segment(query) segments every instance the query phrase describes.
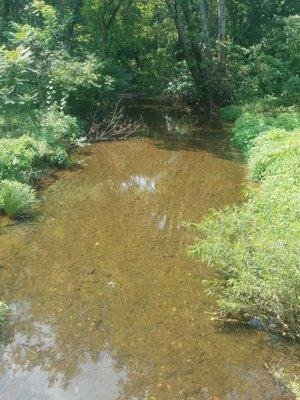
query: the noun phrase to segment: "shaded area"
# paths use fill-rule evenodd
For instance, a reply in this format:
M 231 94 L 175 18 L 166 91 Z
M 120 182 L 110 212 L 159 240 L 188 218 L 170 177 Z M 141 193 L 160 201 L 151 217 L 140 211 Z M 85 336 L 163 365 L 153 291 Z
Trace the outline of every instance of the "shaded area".
M 153 138 L 160 139 L 158 146 L 170 150 L 178 150 L 182 149 L 186 150 L 195 151 L 201 150 L 223 159 L 241 161 L 243 156 L 230 145 L 229 131 L 231 127 L 230 123 L 225 123 L 215 117 L 200 116 L 187 111 L 165 106 L 158 107 L 150 104 L 142 106 L 133 102 L 131 106 L 127 106 L 126 113 L 134 120 L 140 120 L 144 121 L 147 127 L 152 127 L 141 134 Z
M 125 142 L 103 143 L 89 147 L 88 155 L 82 155 L 86 168 L 66 172 L 45 191 L 40 222 L 7 228 L 7 234 L 0 237 L 0 295 L 12 308 L 11 323 L 5 327 L 0 364 L 0 400 L 79 400 L 130 400 L 219 399 L 230 400 L 293 399 L 291 393 L 271 377 L 264 365 L 283 365 L 292 371 L 297 358 L 296 347 L 283 341 L 271 342 L 266 333 L 245 329 L 230 331 L 210 318 L 216 309 L 215 301 L 206 294 L 199 277 L 208 274 L 207 269 L 186 258 L 185 249 L 194 236 L 182 228 L 182 221 L 198 221 L 210 209 L 242 201 L 241 189 L 246 176 L 243 166 L 229 159 L 231 149 L 225 134 L 221 150 L 215 151 L 221 130 L 214 135 L 211 127 L 210 142 L 202 127 L 193 131 L 198 147 L 190 146 L 185 134 L 177 147 L 172 147 L 169 137 L 172 133 L 161 120 L 163 113 L 143 114 L 155 139 L 141 138 Z M 180 132 L 182 120 L 174 117 L 172 122 Z

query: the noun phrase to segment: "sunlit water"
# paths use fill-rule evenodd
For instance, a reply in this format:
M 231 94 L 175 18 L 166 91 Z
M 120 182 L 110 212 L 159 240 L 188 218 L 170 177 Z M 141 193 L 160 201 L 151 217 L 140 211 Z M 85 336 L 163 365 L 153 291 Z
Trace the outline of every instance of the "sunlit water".
M 200 221 L 210 208 L 220 208 L 243 201 L 242 187 L 246 179 L 245 168 L 240 164 L 218 122 L 202 121 L 197 117 L 149 108 L 140 112 L 148 126 L 146 137 L 123 142 L 102 143 L 85 148 L 82 152 L 82 164 L 72 171 L 62 173 L 49 187 L 43 190 L 39 220 L 15 225 L 2 220 L 7 234 L 0 236 L 0 297 L 11 306 L 10 323 L 4 327 L 0 352 L 0 400 L 7 400 L 229 400 L 293 399 L 292 394 L 281 384 L 273 379 L 268 369 L 275 366 L 294 372 L 297 359 L 297 346 L 248 327 L 225 325 L 212 319 L 216 308 L 215 300 L 206 294 L 200 279 L 209 275 L 209 269 L 186 256 L 186 247 L 195 237 L 182 226 L 183 221 Z

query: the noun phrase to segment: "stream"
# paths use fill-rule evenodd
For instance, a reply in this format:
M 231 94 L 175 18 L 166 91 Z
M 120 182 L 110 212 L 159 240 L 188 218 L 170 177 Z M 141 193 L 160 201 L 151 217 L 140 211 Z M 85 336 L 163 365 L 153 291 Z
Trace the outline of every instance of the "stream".
M 216 299 L 208 294 L 201 280 L 210 276 L 209 268 L 186 256 L 186 247 L 195 240 L 194 234 L 183 227 L 183 222 L 199 222 L 210 208 L 218 209 L 244 201 L 242 191 L 247 179 L 247 172 L 237 153 L 230 145 L 229 136 L 218 120 L 209 120 L 174 110 L 150 106 L 129 109 L 129 114 L 143 117 L 147 127 L 143 136 L 126 141 L 106 142 L 84 147 L 80 152 L 80 163 L 70 170 L 57 173 L 42 183 L 41 198 L 38 217 L 33 221 L 12 222 L 2 218 L 5 234 L 0 235 L 0 296 L 11 308 L 9 322 L 3 327 L 0 349 L 0 400 L 270 400 L 295 399 L 290 391 L 271 375 L 269 368 L 276 366 L 294 372 L 297 361 L 297 349 L 295 344 L 242 324 L 225 324 L 213 318 L 217 310 Z

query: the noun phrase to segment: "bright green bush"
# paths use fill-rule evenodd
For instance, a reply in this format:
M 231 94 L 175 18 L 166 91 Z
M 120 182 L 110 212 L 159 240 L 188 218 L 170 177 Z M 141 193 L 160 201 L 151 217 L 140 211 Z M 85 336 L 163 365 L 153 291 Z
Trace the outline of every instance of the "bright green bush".
M 67 148 L 74 146 L 76 142 L 80 135 L 80 132 L 77 120 L 76 118 L 65 114 L 61 111 L 54 108 L 52 108 L 46 113 L 42 115 L 40 126 L 40 132 L 38 133 L 38 137 L 43 139 L 49 144 L 55 145 L 59 143 L 63 145 Z
M 0 209 L 6 213 L 11 218 L 31 213 L 36 202 L 35 192 L 29 185 L 15 181 L 4 180 L 0 182 Z
M 25 135 L 30 136 L 34 136 L 35 131 L 38 135 L 39 129 L 40 116 L 35 112 L 31 112 L 18 109 L 19 110 L 12 110 L 1 113 L 0 118 L 0 139 L 7 138 L 18 138 Z
M 296 112 L 291 112 L 289 110 L 275 115 L 261 114 L 249 112 L 244 112 L 237 120 L 233 132 L 233 143 L 242 150 L 248 152 L 252 145 L 252 141 L 259 135 L 267 132 L 272 129 L 284 129 L 287 131 L 292 131 L 300 126 L 300 114 Z
M 248 164 L 252 179 L 256 180 L 260 180 L 267 175 L 280 175 L 290 173 L 290 175 L 300 162 L 300 131 L 296 130 L 292 132 L 288 132 L 283 130 L 271 130 L 263 136 L 258 136 L 253 142 L 253 146 L 249 153 L 249 160 Z
M 249 192 L 248 201 L 239 207 L 232 207 L 222 211 L 215 211 L 200 224 L 195 226 L 195 230 L 201 233 L 201 238 L 188 252 L 213 268 L 217 276 L 211 287 L 213 292 L 218 293 L 220 309 L 223 314 L 248 320 L 255 317 L 261 321 L 266 327 L 294 337 L 300 335 L 300 304 L 298 295 L 300 290 L 299 248 L 300 228 L 299 202 L 300 176 L 299 151 L 300 131 L 289 132 L 274 130 L 258 137 L 253 143 L 254 147 L 250 151 L 249 167 L 254 178 L 262 180 L 260 187 Z
M 0 139 L 0 179 L 11 179 L 26 182 L 32 177 L 37 175 L 38 169 L 44 159 L 45 160 L 49 155 L 49 148 L 45 141 L 38 141 L 30 136 L 24 135 L 19 138 L 13 139 Z
M 80 131 L 77 119 L 58 110 L 52 107 L 42 118 L 40 124 L 40 131 L 36 133 L 36 138 L 42 139 L 49 147 L 51 149 L 48 155 L 47 161 L 52 165 L 62 166 L 63 167 L 68 166 L 69 160 L 68 152 L 71 148 L 75 147 L 80 136 Z

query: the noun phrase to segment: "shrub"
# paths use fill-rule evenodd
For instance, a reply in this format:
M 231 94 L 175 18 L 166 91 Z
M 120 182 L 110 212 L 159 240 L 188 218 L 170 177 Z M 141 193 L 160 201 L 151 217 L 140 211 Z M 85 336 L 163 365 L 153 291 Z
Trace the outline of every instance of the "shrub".
M 252 179 L 256 180 L 260 180 L 267 175 L 291 174 L 295 167 L 299 165 L 300 155 L 300 131 L 296 130 L 292 132 L 287 132 L 283 130 L 271 130 L 263 136 L 258 136 L 253 142 L 253 146 L 249 153 L 249 161 L 248 163 Z
M 0 139 L 0 179 L 9 179 L 18 180 L 22 182 L 28 181 L 33 176 L 37 176 L 38 168 L 42 161 L 46 159 L 49 155 L 49 149 L 45 141 L 38 141 L 31 137 L 24 135 L 19 138 L 13 139 Z
M 43 138 L 48 144 L 55 145 L 59 144 L 63 145 L 67 148 L 75 145 L 80 133 L 78 123 L 76 118 L 65 114 L 55 108 L 51 108 L 48 112 L 43 115 L 41 119 L 41 129 L 39 133 L 39 138 Z
M 241 106 L 231 105 L 230 106 L 226 106 L 221 108 L 220 111 L 220 116 L 224 119 L 230 121 L 234 121 L 242 114 L 243 110 Z
M 55 108 L 51 108 L 41 119 L 41 123 L 40 132 L 35 136 L 46 142 L 50 149 L 51 149 L 47 156 L 47 161 L 52 165 L 56 165 L 66 167 L 69 163 L 68 150 L 76 145 L 80 135 L 79 125 L 78 124 L 77 119 L 60 111 Z
M 174 102 L 183 101 L 192 102 L 199 98 L 199 94 L 195 85 L 195 83 L 190 75 L 186 62 L 178 62 L 175 66 L 175 74 L 170 76 L 169 80 L 164 91 L 164 95 L 171 98 Z
M 7 315 L 9 309 L 7 305 L 5 303 L 1 302 L 0 303 L 0 326 L 5 323 Z
M 237 120 L 235 126 L 233 130 L 233 143 L 239 148 L 244 151 L 248 152 L 252 145 L 252 141 L 259 135 L 265 133 L 270 130 L 276 128 L 280 129 L 284 129 L 287 131 L 292 131 L 300 126 L 300 114 L 296 112 L 291 112 L 288 110 L 277 115 L 259 114 L 248 112 L 243 113 Z
M 18 216 L 25 215 L 31 213 L 36 202 L 35 194 L 33 189 L 29 185 L 14 181 L 4 180 L 0 182 L 0 207 L 8 216 L 12 218 Z
M 189 250 L 190 254 L 194 255 L 213 268 L 217 275 L 211 290 L 218 294 L 221 313 L 249 320 L 254 317 L 260 320 L 265 326 L 295 337 L 300 335 L 299 313 L 300 307 L 298 294 L 300 289 L 299 250 L 297 239 L 300 235 L 298 198 L 300 179 L 299 151 L 299 130 L 291 133 L 283 131 L 275 130 L 260 136 L 253 142 L 254 146 L 250 152 L 249 164 L 252 175 L 257 179 L 262 179 L 261 187 L 249 191 L 248 201 L 239 207 L 232 207 L 222 211 L 214 212 L 194 228 L 203 236 Z
M 18 109 L 19 110 L 9 110 L 4 113 L 0 116 L 0 139 L 7 138 L 18 138 L 25 135 L 29 136 L 33 136 L 35 132 L 39 131 L 40 116 L 36 113 L 22 110 Z

